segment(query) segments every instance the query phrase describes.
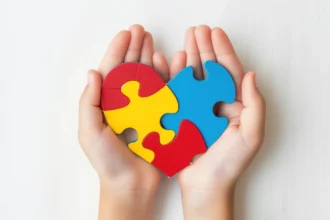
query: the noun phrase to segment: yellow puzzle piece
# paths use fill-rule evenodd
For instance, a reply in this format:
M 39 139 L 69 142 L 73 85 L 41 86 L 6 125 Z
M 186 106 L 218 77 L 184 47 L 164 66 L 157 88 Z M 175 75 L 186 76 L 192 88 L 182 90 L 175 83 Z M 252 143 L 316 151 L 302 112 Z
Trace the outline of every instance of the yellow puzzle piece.
M 116 134 L 122 133 L 125 129 L 130 128 L 135 129 L 138 135 L 138 140 L 128 144 L 129 148 L 135 153 L 150 163 L 154 158 L 154 152 L 143 147 L 142 143 L 147 134 L 151 132 L 158 132 L 160 136 L 160 141 L 162 145 L 167 144 L 174 139 L 175 133 L 171 130 L 166 130 L 161 127 L 160 120 L 165 113 L 174 113 L 178 111 L 178 103 L 175 96 L 168 86 L 164 87 L 156 93 L 148 97 L 140 97 L 138 93 L 140 85 L 138 81 L 129 81 L 123 85 L 121 89 L 122 93 L 130 99 L 130 103 L 123 108 L 113 110 L 105 111 L 104 112 L 107 122 Z

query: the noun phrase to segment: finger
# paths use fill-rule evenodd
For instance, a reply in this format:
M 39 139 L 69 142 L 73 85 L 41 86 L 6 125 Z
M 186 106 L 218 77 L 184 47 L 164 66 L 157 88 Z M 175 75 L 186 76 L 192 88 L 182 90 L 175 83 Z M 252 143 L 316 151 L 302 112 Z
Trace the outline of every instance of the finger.
M 132 25 L 129 29 L 131 32 L 131 37 L 129 45 L 125 58 L 125 62 L 138 62 L 140 58 L 143 41 L 145 33 L 144 29 L 141 25 L 135 24 L 137 25 Z
M 162 79 L 166 82 L 169 80 L 169 67 L 167 61 L 165 57 L 162 53 L 158 52 L 155 52 L 152 58 L 153 66 L 156 72 L 160 75 Z
M 152 36 L 149 32 L 146 32 L 144 36 L 143 44 L 142 46 L 140 59 L 140 63 L 146 64 L 147 65 L 152 66 L 152 59 L 154 52 L 154 44 Z
M 187 60 L 187 55 L 185 51 L 180 51 L 176 53 L 173 58 L 170 67 L 170 77 L 171 79 L 180 71 L 185 68 Z
M 121 63 L 124 62 L 125 57 L 129 44 L 131 36 L 131 33 L 128 31 L 120 31 L 114 38 L 110 44 L 106 52 L 98 69 L 104 79 L 108 72 Z
M 198 26 L 195 30 L 195 35 L 198 48 L 199 52 L 200 59 L 202 64 L 204 64 L 205 61 L 210 60 L 215 61 L 216 59 L 215 53 L 213 49 L 211 34 L 211 30 L 208 26 L 204 25 L 200 25 L 202 26 Z M 203 75 L 205 78 L 206 74 L 206 73 L 204 69 L 203 70 Z
M 196 160 L 200 160 L 199 159 L 202 155 L 203 154 L 199 154 L 197 155 L 196 155 L 192 158 L 191 162 L 192 163 L 190 164 L 195 163 L 198 161 Z
M 215 114 L 220 117 L 223 116 L 227 118 L 229 122 L 228 127 L 229 128 L 234 126 L 237 127 L 240 125 L 240 117 L 243 107 L 241 102 L 235 101 L 234 103 L 230 104 L 222 102 L 216 104 L 215 109 Z
M 200 61 L 200 57 L 196 40 L 195 35 L 195 27 L 191 27 L 186 31 L 185 38 L 185 50 L 187 55 L 186 62 L 186 66 L 192 66 L 194 69 L 194 74 L 197 80 L 198 79 L 202 79 L 203 77 L 202 66 Z
M 244 71 L 242 66 L 229 39 L 225 32 L 222 29 L 218 28 L 214 28 L 212 31 L 212 42 L 213 46 L 216 56 L 217 62 L 224 66 L 231 74 L 235 82 L 236 90 L 237 91 L 236 96 L 236 100 L 241 100 L 241 86 L 242 80 L 244 76 Z
M 88 83 L 84 90 L 84 91 L 80 99 L 79 106 L 79 136 L 88 133 L 99 133 L 102 129 L 104 125 L 103 122 L 103 116 L 102 112 L 100 108 L 100 103 L 101 91 L 102 79 L 100 74 L 94 70 L 88 71 Z
M 249 147 L 253 147 L 257 150 L 263 141 L 265 125 L 265 120 L 266 104 L 264 99 L 262 95 L 256 86 L 256 82 L 255 73 L 250 72 L 245 75 L 243 80 L 242 87 L 242 95 L 243 109 L 241 115 L 241 120 L 240 131 L 245 142 Z

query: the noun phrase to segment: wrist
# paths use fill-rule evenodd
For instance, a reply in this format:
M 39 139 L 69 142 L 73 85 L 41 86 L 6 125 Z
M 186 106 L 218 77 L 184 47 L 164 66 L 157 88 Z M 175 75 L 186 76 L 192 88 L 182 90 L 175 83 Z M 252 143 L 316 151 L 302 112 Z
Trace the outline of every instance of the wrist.
M 134 187 L 130 188 L 115 186 L 111 185 L 107 182 L 100 182 L 100 193 L 99 216 L 99 220 L 118 219 L 118 220 L 123 219 L 141 219 L 146 220 L 151 218 L 155 196 L 155 192 L 143 189 L 135 188 Z
M 157 190 L 159 185 L 160 180 L 157 176 L 157 178 L 153 178 L 151 177 L 147 178 L 144 176 L 134 173 L 130 174 L 120 175 L 114 177 L 110 177 L 106 175 L 99 175 L 99 177 L 100 187 L 109 191 L 111 190 L 112 192 L 121 193 L 123 192 L 128 193 L 126 192 L 136 193 L 140 192 L 146 195 L 153 196 L 155 196 Z
M 210 190 L 206 189 L 182 189 L 182 200 L 184 212 L 185 219 L 189 220 L 198 219 L 207 219 L 211 220 L 215 219 L 232 220 L 233 218 L 233 209 L 235 185 L 231 187 L 226 189 L 214 189 Z

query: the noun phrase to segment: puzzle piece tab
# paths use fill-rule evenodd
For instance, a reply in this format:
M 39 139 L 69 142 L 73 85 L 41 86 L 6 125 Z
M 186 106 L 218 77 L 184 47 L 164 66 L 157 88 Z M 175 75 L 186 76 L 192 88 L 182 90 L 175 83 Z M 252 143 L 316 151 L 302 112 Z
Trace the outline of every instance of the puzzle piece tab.
M 208 148 L 222 135 L 228 125 L 228 120 L 224 117 L 218 117 L 214 115 L 213 110 L 214 105 L 218 102 L 234 103 L 235 97 L 235 87 L 234 82 L 229 73 L 224 67 L 217 63 L 212 61 L 205 61 L 204 66 L 208 75 L 205 80 L 196 80 L 193 75 L 193 67 L 188 67 L 179 72 L 172 80 L 168 82 L 168 85 L 177 98 L 179 105 L 179 111 L 174 114 L 165 114 L 162 119 L 162 122 L 165 128 L 173 130 L 177 133 L 181 121 L 187 119 L 194 123 L 198 128 L 202 134 Z
M 123 63 L 111 70 L 105 78 L 102 87 L 101 106 L 102 110 L 111 110 L 125 107 L 129 104 L 129 100 L 121 91 L 121 87 L 126 83 L 130 81 L 136 81 L 140 82 L 140 89 L 138 94 L 142 97 L 147 97 L 157 92 L 166 85 L 159 75 L 156 73 L 154 69 L 149 66 L 143 64 L 137 63 Z
M 199 130 L 193 123 L 188 120 L 184 120 L 180 125 L 178 134 L 173 141 L 166 145 L 162 145 L 159 141 L 159 134 L 155 132 L 151 133 L 147 135 L 143 142 L 143 146 L 151 150 L 155 153 L 155 157 L 151 164 L 157 167 L 170 177 L 184 168 L 189 165 L 192 159 L 195 155 L 200 154 L 206 152 L 206 145 L 202 136 Z
M 150 163 L 154 158 L 154 153 L 142 146 L 142 142 L 146 135 L 152 132 L 157 132 L 160 136 L 160 142 L 163 144 L 167 144 L 174 138 L 175 134 L 173 130 L 166 130 L 161 127 L 160 118 L 166 113 L 175 113 L 178 109 L 178 103 L 175 96 L 167 85 L 165 86 L 156 93 L 147 97 L 140 97 L 138 94 L 140 83 L 136 81 L 130 81 L 123 85 L 121 90 L 123 94 L 127 96 L 130 100 L 129 104 L 123 108 L 108 111 L 104 111 L 105 116 L 108 123 L 115 133 L 120 134 L 127 128 L 131 128 L 135 129 L 138 135 L 138 140 L 135 142 L 129 143 L 129 148 L 135 153 Z

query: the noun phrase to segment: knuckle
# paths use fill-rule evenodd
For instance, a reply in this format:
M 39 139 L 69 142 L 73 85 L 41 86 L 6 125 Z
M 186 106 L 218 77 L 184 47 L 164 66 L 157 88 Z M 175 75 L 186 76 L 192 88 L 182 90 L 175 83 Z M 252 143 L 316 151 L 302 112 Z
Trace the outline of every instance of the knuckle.
M 82 136 L 83 138 L 82 133 L 80 127 L 78 130 L 78 141 L 80 145 L 83 145 L 83 139 Z
M 260 106 L 264 108 L 266 105 L 266 101 L 263 95 L 260 94 L 256 99 L 256 103 Z
M 87 135 L 83 133 L 85 132 L 82 132 L 79 128 L 78 133 L 78 142 L 82 148 L 84 145 L 85 145 L 87 140 L 86 141 Z
M 85 100 L 85 95 L 87 87 L 88 86 L 86 86 L 82 94 L 79 99 L 79 105 L 80 107 L 84 104 Z
M 264 106 L 266 106 L 267 102 L 266 104 L 266 100 L 264 96 L 262 94 L 260 98 L 261 98 L 261 104 Z

